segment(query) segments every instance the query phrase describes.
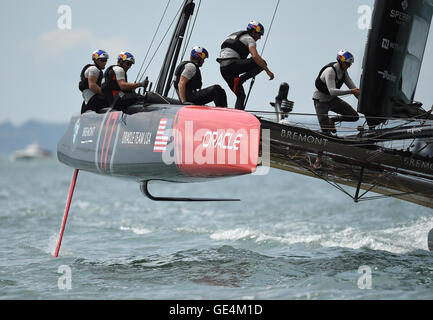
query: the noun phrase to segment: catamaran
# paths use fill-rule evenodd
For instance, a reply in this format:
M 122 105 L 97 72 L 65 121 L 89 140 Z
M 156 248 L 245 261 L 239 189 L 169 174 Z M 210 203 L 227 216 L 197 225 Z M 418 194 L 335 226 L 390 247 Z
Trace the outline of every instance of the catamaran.
M 129 179 L 138 182 L 144 195 L 155 201 L 235 201 L 239 199 L 225 199 L 157 197 L 150 193 L 149 183 L 156 180 L 174 183 L 201 182 L 253 173 L 263 165 L 321 179 L 342 191 L 356 202 L 388 197 L 392 197 L 433 208 L 433 121 L 432 110 L 426 112 L 414 98 L 433 12 L 433 1 L 419 0 L 406 1 L 376 0 L 363 63 L 358 111 L 364 115 L 365 124 L 348 132 L 331 135 L 296 121 L 292 101 L 288 100 L 289 84 L 282 83 L 272 106 L 274 111 L 247 111 L 205 106 L 184 105 L 178 100 L 167 97 L 172 85 L 172 79 L 188 24 L 193 16 L 195 4 L 193 0 L 185 0 L 154 90 L 145 91 L 143 101 L 122 111 L 108 108 L 99 112 L 88 112 L 72 118 L 68 129 L 58 144 L 58 160 L 75 169 L 55 254 L 58 255 L 78 172 L 82 170 L 97 174 Z M 433 229 L 428 236 L 428 248 L 433 251 Z M 354 195 L 344 189 L 345 186 L 354 187 Z M 313 165 L 319 157 L 321 166 Z M 270 120 L 269 113 L 276 117 Z

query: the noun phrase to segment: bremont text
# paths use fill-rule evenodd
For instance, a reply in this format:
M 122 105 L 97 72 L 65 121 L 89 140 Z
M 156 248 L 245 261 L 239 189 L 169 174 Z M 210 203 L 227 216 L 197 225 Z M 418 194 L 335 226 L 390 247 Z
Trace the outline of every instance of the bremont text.
M 329 140 L 324 138 L 314 137 L 315 136 L 305 134 L 305 135 L 298 132 L 294 132 L 282 129 L 281 132 L 281 137 L 292 140 L 306 143 L 314 145 L 326 146 Z

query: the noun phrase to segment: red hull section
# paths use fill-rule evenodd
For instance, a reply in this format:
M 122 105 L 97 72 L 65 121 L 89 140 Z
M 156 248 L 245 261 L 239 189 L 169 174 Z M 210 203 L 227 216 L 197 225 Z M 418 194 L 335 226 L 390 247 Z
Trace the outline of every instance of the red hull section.
M 254 172 L 257 166 L 259 152 L 260 134 L 260 123 L 257 118 L 245 112 L 231 109 L 194 106 L 188 106 L 180 109 L 176 115 L 173 125 L 173 132 L 176 163 L 179 172 L 185 176 L 196 177 L 214 177 L 247 174 Z

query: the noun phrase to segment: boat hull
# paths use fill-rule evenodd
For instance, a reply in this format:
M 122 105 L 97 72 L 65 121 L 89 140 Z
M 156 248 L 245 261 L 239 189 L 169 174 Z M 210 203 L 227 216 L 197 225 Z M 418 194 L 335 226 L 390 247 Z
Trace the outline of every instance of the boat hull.
M 245 112 L 231 109 L 194 106 L 151 105 L 141 108 L 136 113 L 116 111 L 101 114 L 90 112 L 72 118 L 66 133 L 59 142 L 57 154 L 59 161 L 71 167 L 90 172 L 132 179 L 138 181 L 161 180 L 177 182 L 197 181 L 251 173 L 256 170 L 258 159 L 260 136 L 260 123 L 257 118 Z

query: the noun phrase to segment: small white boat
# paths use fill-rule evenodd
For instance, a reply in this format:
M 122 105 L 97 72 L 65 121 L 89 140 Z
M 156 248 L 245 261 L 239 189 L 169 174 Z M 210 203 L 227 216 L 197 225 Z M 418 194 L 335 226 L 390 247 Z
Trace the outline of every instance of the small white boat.
M 38 143 L 34 143 L 29 145 L 24 149 L 15 151 L 11 156 L 11 160 L 15 161 L 16 160 L 22 160 L 35 159 L 46 158 L 51 157 L 51 152 L 47 150 L 41 148 Z

